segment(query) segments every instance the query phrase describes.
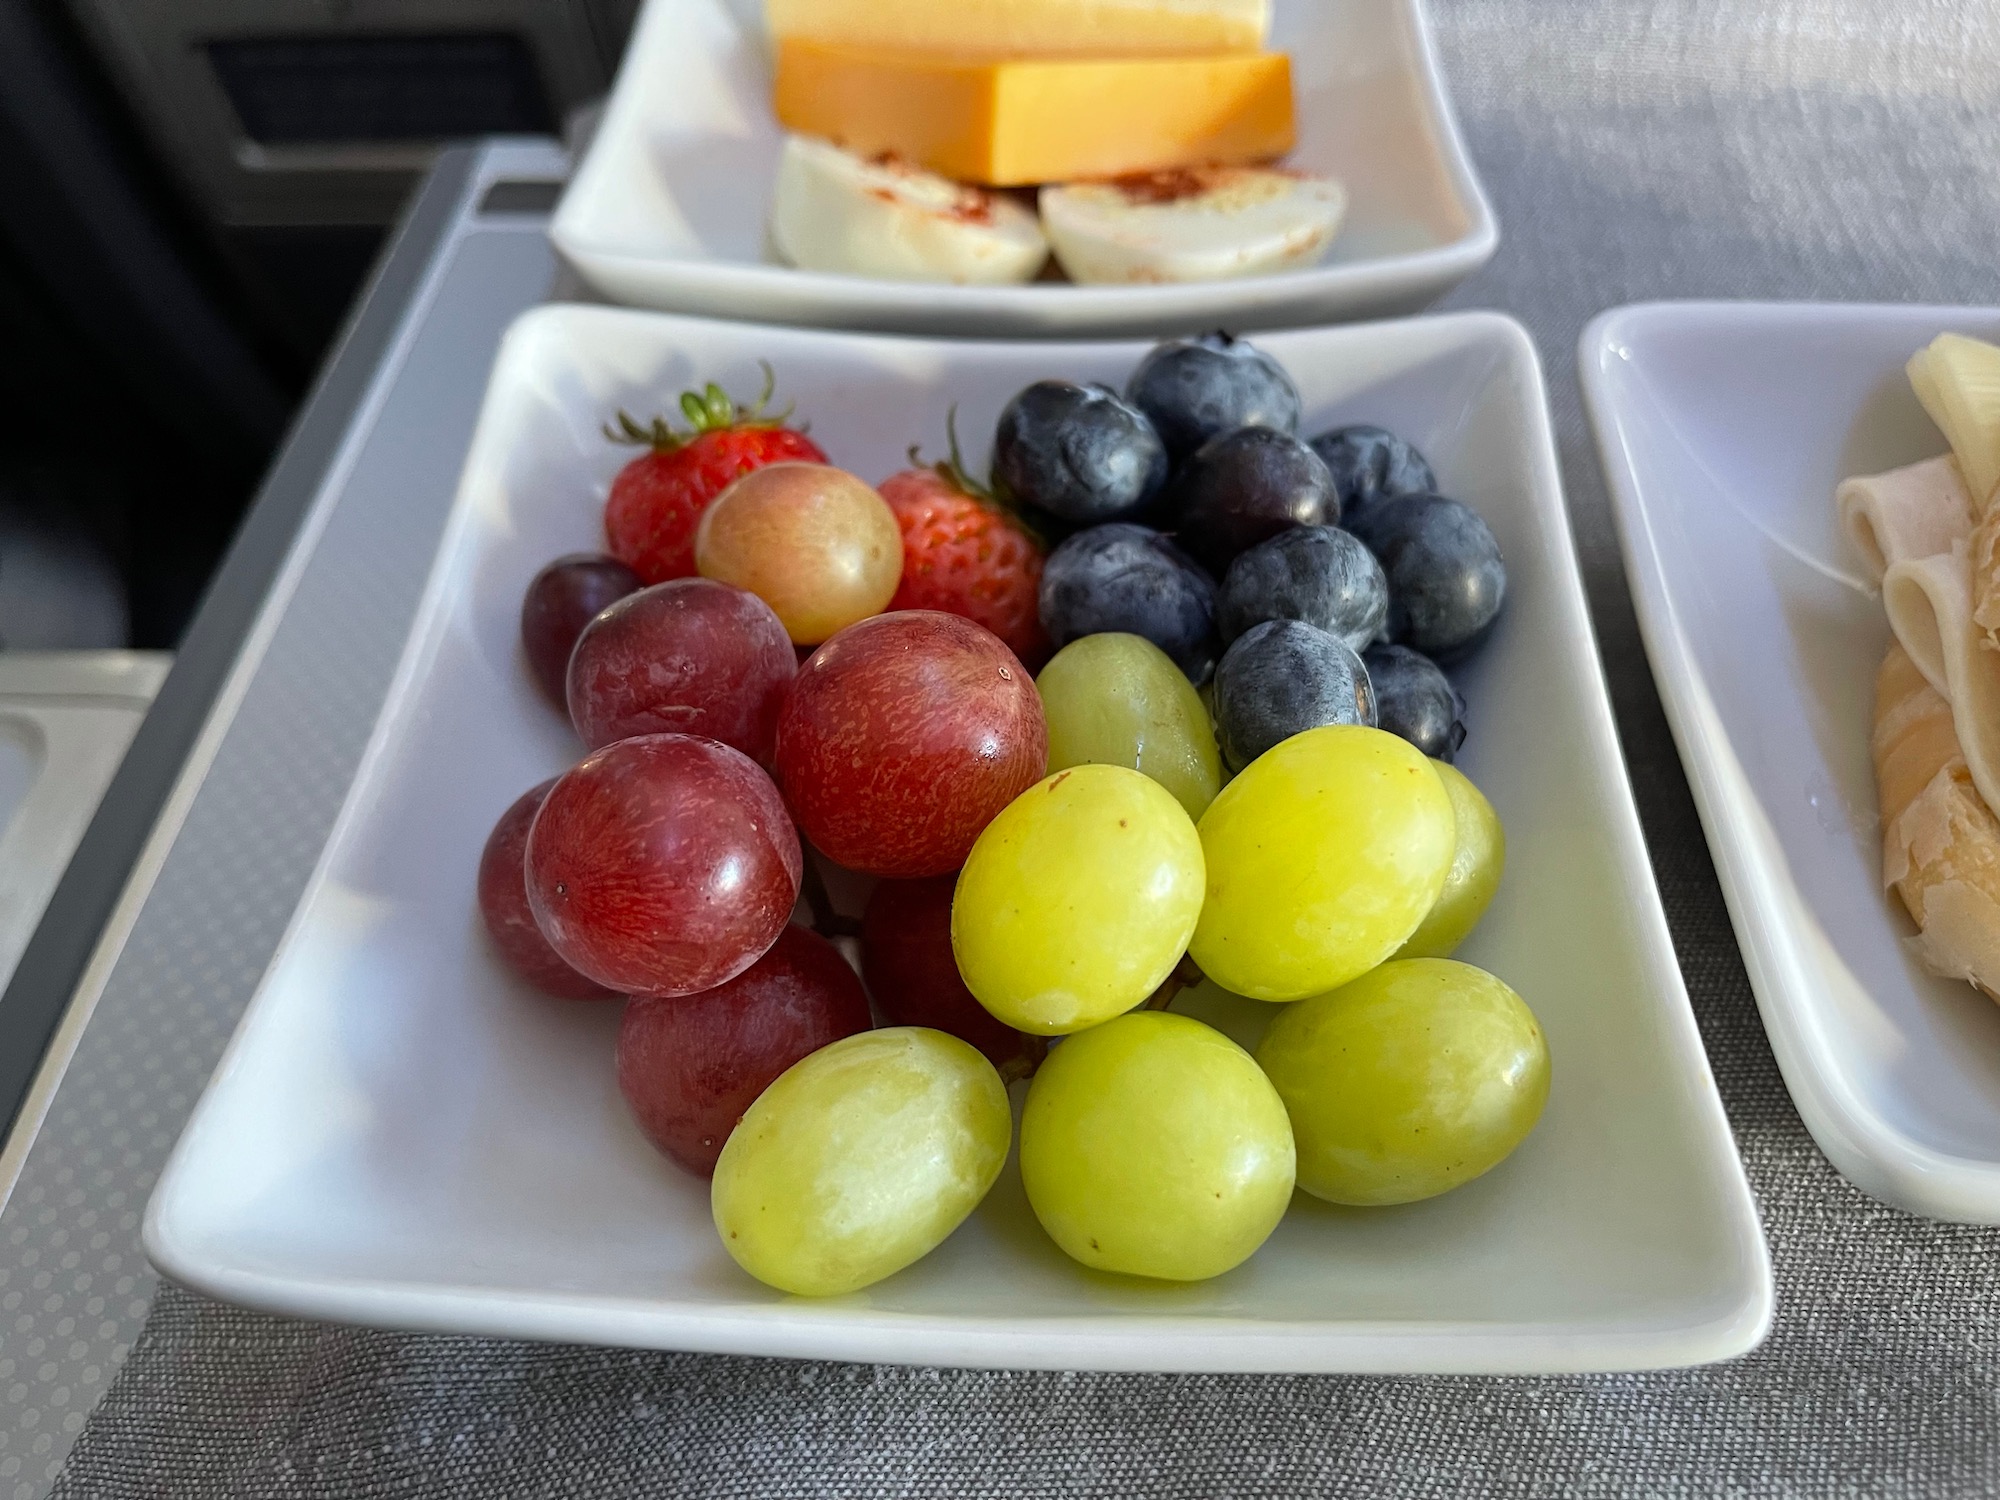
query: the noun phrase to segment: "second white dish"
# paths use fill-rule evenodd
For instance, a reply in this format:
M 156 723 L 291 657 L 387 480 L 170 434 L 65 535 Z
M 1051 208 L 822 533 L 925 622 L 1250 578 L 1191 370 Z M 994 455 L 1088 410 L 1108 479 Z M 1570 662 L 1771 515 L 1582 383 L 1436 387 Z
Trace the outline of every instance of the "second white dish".
M 1886 621 L 1836 523 L 1834 488 L 1844 476 L 1876 473 L 1943 452 L 1946 445 L 1909 390 L 1903 363 L 1942 330 L 2000 338 L 2000 315 L 1989 309 L 1813 304 L 1664 303 L 1615 309 L 1587 328 L 1578 353 L 1585 395 L 1596 428 L 1645 642 L 1701 815 L 1773 1050 L 1799 1112 L 1827 1157 L 1864 1191 L 1911 1211 L 1945 1219 L 2000 1223 L 2000 1008 L 1967 985 L 1925 974 L 1904 942 L 1915 929 L 1880 879 L 1881 840 L 1870 751 L 1874 679 L 1889 637 Z
M 1048 336 L 1267 328 L 1416 310 L 1442 295 L 1493 255 L 1499 232 L 1452 115 L 1421 0 L 1276 0 L 1272 46 L 1292 54 L 1300 136 L 1293 164 L 1340 179 L 1349 194 L 1345 225 L 1319 267 L 1234 281 L 1152 286 L 954 286 L 899 282 L 797 270 L 775 262 L 766 244 L 766 220 L 782 137 L 770 105 L 769 71 L 757 0 L 650 0 L 634 34 L 602 123 L 557 212 L 550 233 L 558 248 L 599 292 L 627 304 L 765 322 L 934 333 Z

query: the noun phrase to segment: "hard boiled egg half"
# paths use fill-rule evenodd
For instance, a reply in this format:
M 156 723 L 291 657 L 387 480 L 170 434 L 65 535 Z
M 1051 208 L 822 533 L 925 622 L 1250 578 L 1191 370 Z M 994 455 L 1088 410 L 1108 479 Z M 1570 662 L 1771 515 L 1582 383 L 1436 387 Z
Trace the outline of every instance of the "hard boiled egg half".
M 1043 187 L 1038 201 L 1043 226 L 1064 271 L 1074 282 L 1102 284 L 1169 283 L 1223 280 L 1302 268 L 1318 262 L 1339 228 L 1348 199 L 1344 187 L 1334 180 L 1272 168 L 1205 167 Z
M 790 135 L 784 145 L 773 203 L 771 231 L 776 250 L 798 268 L 896 280 L 967 284 L 1020 283 L 1036 277 L 1047 259 L 1048 245 L 1034 212 L 1012 197 L 957 182 L 891 158 L 864 158 L 821 139 Z

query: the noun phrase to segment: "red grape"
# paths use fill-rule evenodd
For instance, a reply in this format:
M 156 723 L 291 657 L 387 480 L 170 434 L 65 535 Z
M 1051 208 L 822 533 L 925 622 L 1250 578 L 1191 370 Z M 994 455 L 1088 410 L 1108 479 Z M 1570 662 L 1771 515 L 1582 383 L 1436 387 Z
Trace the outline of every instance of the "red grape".
M 781 710 L 774 765 L 804 836 L 836 863 L 868 873 L 901 879 L 957 870 L 987 822 L 1046 771 L 1047 737 L 1041 702 L 1030 675 L 997 636 L 963 617 L 932 611 L 905 611 L 869 618 L 842 630 L 802 666 Z
M 663 733 L 622 740 L 594 752 L 556 781 L 529 833 L 526 866 L 529 899 L 537 924 L 558 955 L 587 976 L 628 994 L 687 995 L 711 988 L 746 970 L 780 935 L 797 900 L 803 869 L 801 846 L 774 784 L 750 758 L 718 741 Z
M 767 1085 L 793 1063 L 833 1041 L 871 1027 L 868 1000 L 855 973 L 832 944 L 805 928 L 789 925 L 769 951 L 742 974 L 713 989 L 687 997 L 634 999 L 624 1013 L 616 1052 L 619 1088 L 651 1143 L 688 1171 L 708 1177 L 732 1128 Z
M 560 706 L 564 704 L 567 666 L 581 632 L 600 611 L 641 587 L 640 577 L 630 568 L 613 558 L 591 554 L 570 554 L 547 565 L 532 579 L 523 601 L 521 616 L 522 643 L 534 678 L 548 696 Z
M 670 732 L 698 735 L 723 742 L 764 764 L 770 759 L 778 711 L 785 689 L 796 673 L 795 647 L 771 607 L 749 592 L 703 578 L 683 578 L 652 586 L 615 602 L 586 626 L 569 660 L 567 696 L 572 722 L 587 745 L 593 748 L 636 735 Z
M 538 927 L 529 906 L 524 867 L 525 846 L 532 821 L 555 782 L 551 778 L 522 795 L 503 814 L 487 839 L 478 868 L 477 895 L 480 911 L 491 940 L 506 964 L 539 990 L 558 998 L 583 1000 L 611 997 L 617 994 L 576 971 L 556 953 Z
M 890 1024 L 926 1026 L 952 1034 L 979 1049 L 1008 1078 L 1031 1072 L 1046 1052 L 1046 1040 L 1016 1032 L 989 1013 L 965 986 L 954 957 L 949 931 L 955 874 L 914 881 L 881 881 L 865 906 L 861 937 L 863 974 L 872 995 Z

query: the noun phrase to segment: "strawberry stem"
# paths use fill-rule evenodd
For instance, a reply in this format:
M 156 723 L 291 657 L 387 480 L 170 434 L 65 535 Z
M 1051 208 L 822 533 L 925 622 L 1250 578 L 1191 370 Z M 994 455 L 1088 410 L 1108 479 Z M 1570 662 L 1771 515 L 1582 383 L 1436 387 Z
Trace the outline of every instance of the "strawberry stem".
M 956 426 L 956 402 L 947 411 L 948 457 L 927 465 L 922 456 L 921 444 L 912 444 L 907 451 L 912 468 L 928 468 L 957 490 L 1002 513 L 1045 551 L 1050 544 L 1045 526 L 1021 507 L 998 481 L 985 485 L 973 477 L 965 465 Z
M 616 414 L 617 426 L 615 430 L 611 424 L 605 424 L 602 429 L 604 436 L 612 442 L 632 446 L 650 446 L 663 451 L 670 451 L 679 445 L 679 440 L 663 418 L 655 416 L 649 424 L 642 426 L 628 413 L 621 409 Z
M 912 468 L 928 468 L 963 493 L 989 503 L 997 503 L 993 490 L 972 477 L 963 463 L 962 452 L 956 429 L 956 403 L 949 408 L 947 419 L 948 457 L 928 465 L 922 457 L 922 444 L 914 443 L 907 449 Z
M 706 433 L 741 428 L 774 428 L 786 425 L 794 411 L 790 403 L 780 412 L 769 413 L 765 410 L 775 391 L 775 373 L 768 361 L 759 361 L 765 381 L 756 402 L 746 406 L 735 401 L 715 382 L 681 393 L 676 405 L 690 427 L 685 431 L 675 429 L 660 415 L 643 425 L 621 409 L 616 413 L 616 427 L 607 422 L 601 429 L 608 440 L 622 445 L 650 447 L 661 452 L 673 452 Z
M 679 399 L 680 410 L 690 423 L 694 431 L 703 432 L 716 424 L 713 415 L 719 407 L 725 408 L 729 405 L 727 396 L 715 384 L 709 383 L 704 394 L 691 391 L 682 393 Z
M 964 464 L 960 442 L 956 429 L 956 418 L 957 406 L 954 402 L 947 413 L 947 430 L 949 450 L 948 458 L 944 461 L 945 471 L 952 480 L 969 493 L 977 494 L 984 498 L 992 498 L 992 492 L 989 487 L 981 486 L 970 475 Z

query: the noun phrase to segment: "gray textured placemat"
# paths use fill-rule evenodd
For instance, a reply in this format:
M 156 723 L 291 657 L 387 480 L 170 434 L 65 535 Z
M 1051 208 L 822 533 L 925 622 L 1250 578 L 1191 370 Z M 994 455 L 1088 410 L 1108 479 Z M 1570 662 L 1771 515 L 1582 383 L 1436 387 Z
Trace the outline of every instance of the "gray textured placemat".
M 79 1440 L 56 1493 L 63 1496 L 928 1495 L 1280 1496 L 1301 1495 L 1962 1495 L 2000 1489 L 2000 1315 L 1993 1304 L 2000 1233 L 1934 1225 L 1885 1209 L 1848 1188 L 1810 1145 L 1775 1071 L 1634 627 L 1572 372 L 1575 336 L 1596 309 L 1640 297 L 1698 295 L 1994 301 L 2000 249 L 2000 14 L 1990 5 L 1851 0 L 1627 4 L 1604 0 L 1438 0 L 1437 20 L 1459 108 L 1504 224 L 1500 257 L 1452 301 L 1509 308 L 1530 324 L 1548 361 L 1572 511 L 1657 873 L 1701 1025 L 1766 1219 L 1779 1278 L 1779 1321 L 1763 1349 L 1731 1366 L 1647 1376 L 1516 1380 L 1159 1377 L 951 1372 L 582 1350 L 313 1327 L 250 1315 L 164 1288 L 125 1369 Z M 249 986 L 219 975 L 239 1005 Z

